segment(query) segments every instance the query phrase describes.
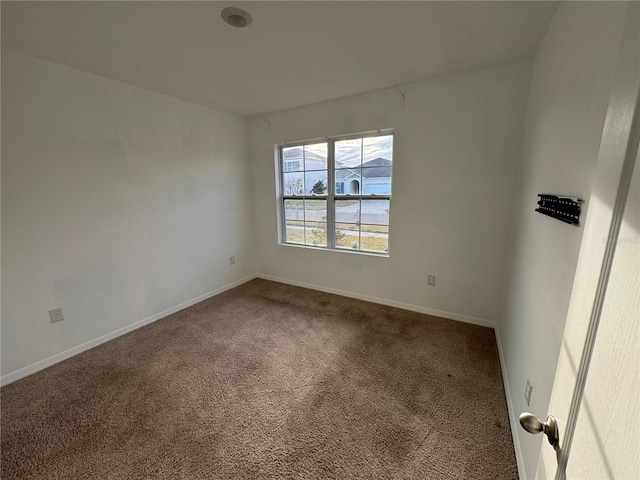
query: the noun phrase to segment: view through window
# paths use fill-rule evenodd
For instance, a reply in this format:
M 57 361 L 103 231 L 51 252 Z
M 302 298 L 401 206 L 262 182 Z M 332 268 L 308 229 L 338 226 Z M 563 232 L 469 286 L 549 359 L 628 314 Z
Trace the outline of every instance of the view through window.
M 389 251 L 389 220 L 393 155 L 393 132 L 386 131 L 371 134 L 332 138 L 321 141 L 282 145 L 279 149 L 280 187 L 282 206 L 283 241 L 287 243 L 335 249 L 363 251 L 385 254 Z

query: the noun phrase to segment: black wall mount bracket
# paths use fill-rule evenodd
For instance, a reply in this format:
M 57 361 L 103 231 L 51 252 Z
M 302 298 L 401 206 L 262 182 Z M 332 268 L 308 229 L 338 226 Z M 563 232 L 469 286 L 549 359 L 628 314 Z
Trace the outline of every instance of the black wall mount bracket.
M 579 226 L 579 220 L 581 212 L 581 206 L 583 200 L 573 197 L 544 194 L 538 194 L 538 207 L 535 211 L 559 220 L 566 223 Z

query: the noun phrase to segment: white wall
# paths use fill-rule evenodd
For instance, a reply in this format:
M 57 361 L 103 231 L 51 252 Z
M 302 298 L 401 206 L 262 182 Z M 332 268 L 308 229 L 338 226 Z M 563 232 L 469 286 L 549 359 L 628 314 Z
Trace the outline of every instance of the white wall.
M 489 321 L 498 320 L 514 415 L 527 410 L 546 416 L 582 231 L 533 212 L 538 193 L 562 193 L 588 199 L 622 22 L 622 7 L 614 3 L 566 3 L 561 4 L 533 62 L 526 62 L 457 75 L 250 119 L 248 138 L 244 119 L 3 49 L 2 54 L 2 380 L 94 340 L 257 273 Z M 278 245 L 273 144 L 373 129 L 396 128 L 390 258 L 316 250 Z M 515 430 L 526 476 L 532 478 L 543 437 Z M 527 407 L 522 396 L 527 376 L 534 382 L 532 405 Z M 47 310 L 62 306 L 66 320 L 50 324 Z M 437 274 L 437 287 L 426 287 L 426 274 Z M 400 110 L 399 91 L 405 93 L 405 109 Z M 229 266 L 228 256 L 236 255 L 236 266 Z M 517 194 L 513 221 L 512 194 Z M 521 144 L 526 111 L 526 136 Z M 257 255 L 254 263 L 254 224 Z
M 624 5 L 616 2 L 562 2 L 534 58 L 518 195 L 517 215 L 513 231 L 513 248 L 505 313 L 499 324 L 499 329 L 514 417 L 524 411 L 530 411 L 543 418 L 555 412 L 547 412 L 569 303 L 583 229 L 565 224 L 534 212 L 538 193 L 564 194 L 589 199 L 622 28 Z M 545 440 L 542 435 L 531 435 L 518 427 L 515 431 L 522 454 L 521 474 L 526 478 L 534 478 L 540 448 Z M 525 404 L 524 393 L 527 377 L 531 378 L 534 387 L 530 407 Z M 585 203 L 582 220 L 588 211 Z
M 249 121 L 258 266 L 260 274 L 436 310 L 496 322 L 503 301 L 504 255 L 511 239 L 507 221 L 511 211 L 510 196 L 514 187 L 516 167 L 519 158 L 530 73 L 529 61 L 436 79 L 395 89 L 380 91 L 254 118 Z M 277 233 L 274 144 L 372 130 L 381 128 L 395 128 L 393 191 L 389 258 L 279 245 Z M 437 275 L 437 287 L 426 287 L 427 273 Z M 405 109 L 400 109 L 400 89 L 405 94 Z
M 254 273 L 250 185 L 246 120 L 142 89 L 3 49 L 2 57 L 2 380 L 12 377 L 7 375 L 232 283 Z M 51 325 L 47 311 L 61 306 L 66 320 Z M 229 266 L 229 256 L 236 255 L 236 266 Z

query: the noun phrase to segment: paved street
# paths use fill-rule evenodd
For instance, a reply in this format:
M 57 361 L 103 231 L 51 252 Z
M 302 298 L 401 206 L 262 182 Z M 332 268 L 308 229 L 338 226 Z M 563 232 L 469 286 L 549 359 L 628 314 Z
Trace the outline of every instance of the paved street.
M 376 225 L 388 225 L 389 219 L 389 214 L 384 210 L 388 209 L 389 203 L 385 200 L 373 200 L 364 202 L 365 206 L 358 219 L 359 201 L 349 205 L 339 204 L 340 200 L 336 202 L 336 223 L 356 223 Z M 307 209 L 306 213 L 302 210 L 287 209 L 287 219 L 298 220 L 317 221 L 326 221 L 326 211 Z

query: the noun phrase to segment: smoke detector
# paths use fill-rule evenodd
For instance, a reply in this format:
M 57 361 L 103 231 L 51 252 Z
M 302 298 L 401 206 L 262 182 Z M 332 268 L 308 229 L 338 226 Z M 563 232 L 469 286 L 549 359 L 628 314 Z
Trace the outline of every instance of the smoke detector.
M 222 10 L 221 15 L 225 22 L 230 25 L 234 27 L 240 28 L 248 26 L 252 23 L 252 18 L 250 14 L 246 11 L 242 9 L 233 7 L 227 7 Z

